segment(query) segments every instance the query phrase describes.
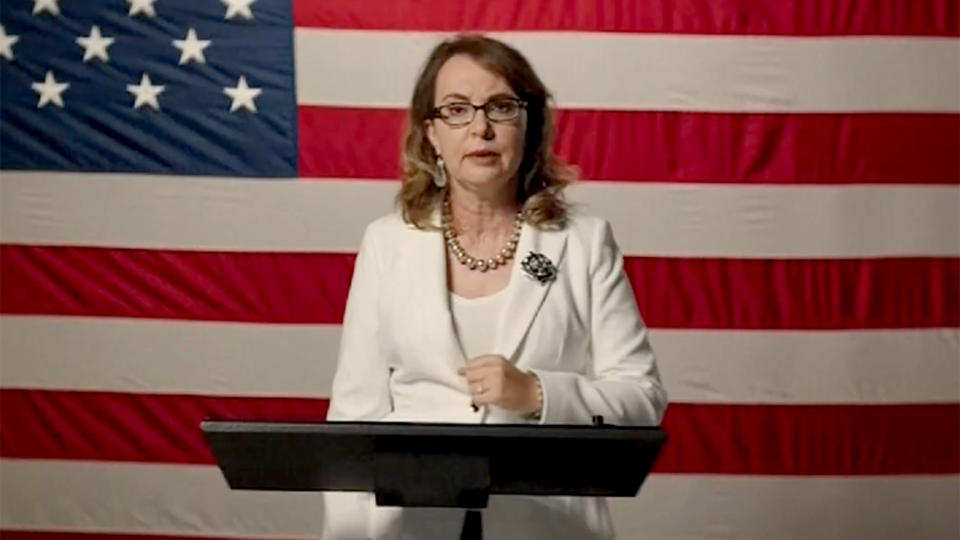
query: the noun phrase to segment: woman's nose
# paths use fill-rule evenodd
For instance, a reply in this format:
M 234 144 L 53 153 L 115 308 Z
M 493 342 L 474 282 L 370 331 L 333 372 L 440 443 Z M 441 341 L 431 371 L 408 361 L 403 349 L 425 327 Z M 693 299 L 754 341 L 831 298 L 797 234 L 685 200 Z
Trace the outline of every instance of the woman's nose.
M 485 111 L 482 109 L 478 111 L 470 125 L 470 132 L 487 140 L 492 139 L 494 135 L 492 124 L 487 117 Z

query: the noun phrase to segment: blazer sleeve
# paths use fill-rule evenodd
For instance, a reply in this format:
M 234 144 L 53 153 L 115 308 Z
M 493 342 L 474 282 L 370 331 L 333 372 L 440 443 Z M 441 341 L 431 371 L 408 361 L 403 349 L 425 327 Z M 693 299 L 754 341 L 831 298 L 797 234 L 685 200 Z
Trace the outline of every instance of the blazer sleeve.
M 340 345 L 329 411 L 327 416 L 328 420 L 374 420 L 384 417 L 393 409 L 388 385 L 390 372 L 379 346 L 379 312 L 378 305 L 382 257 L 377 236 L 372 226 L 368 226 L 364 234 L 355 264 L 343 321 Z
M 661 382 L 646 328 L 639 313 L 631 286 L 624 271 L 623 258 L 613 236 L 609 223 L 604 220 L 592 233 L 589 267 L 591 320 L 590 324 L 592 361 L 588 375 L 570 372 L 534 370 L 541 382 L 543 393 L 542 423 L 562 423 L 577 424 L 590 423 L 593 415 L 602 415 L 605 423 L 624 425 L 659 425 L 667 405 L 667 397 Z

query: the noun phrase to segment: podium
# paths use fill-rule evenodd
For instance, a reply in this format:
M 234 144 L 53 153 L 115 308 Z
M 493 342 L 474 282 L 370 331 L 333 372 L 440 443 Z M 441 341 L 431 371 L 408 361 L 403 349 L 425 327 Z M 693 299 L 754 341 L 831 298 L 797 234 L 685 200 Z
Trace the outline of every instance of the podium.
M 490 494 L 635 497 L 666 439 L 665 431 L 656 427 L 625 427 L 606 425 L 596 419 L 594 425 L 499 425 L 363 422 L 298 423 L 273 422 L 205 421 L 200 424 L 226 481 L 232 489 L 303 491 L 361 491 L 374 493 L 378 506 L 409 506 L 456 507 L 468 509 L 461 540 L 482 538 L 481 509 L 486 507 Z

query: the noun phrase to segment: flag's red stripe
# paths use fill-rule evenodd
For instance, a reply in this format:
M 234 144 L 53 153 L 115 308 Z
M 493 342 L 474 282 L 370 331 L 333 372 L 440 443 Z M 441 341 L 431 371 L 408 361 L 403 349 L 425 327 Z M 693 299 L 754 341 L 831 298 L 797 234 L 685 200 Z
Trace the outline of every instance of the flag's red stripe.
M 8 389 L 0 390 L 0 457 L 186 463 L 214 463 L 199 426 L 204 419 L 318 421 L 325 419 L 329 401 L 325 399 L 262 397 L 234 397 L 185 395 Z
M 355 256 L 351 254 L 298 253 L 203 252 L 51 246 L 5 245 L 0 246 L 0 309 L 1 313 L 157 318 L 278 323 L 341 323 Z M 655 328 L 822 329 L 960 327 L 960 258 L 923 258 L 780 260 L 627 257 L 624 264 L 647 324 Z
M 703 258 L 678 259 L 628 257 L 625 261 L 625 270 L 631 281 L 642 313 L 650 315 L 650 326 L 661 328 L 804 329 L 947 327 L 960 327 L 960 258 L 827 259 L 803 260 L 713 259 Z
M 655 466 L 655 472 L 726 474 L 816 475 L 893 474 L 954 474 L 960 472 L 960 404 L 844 405 L 749 405 L 677 403 L 670 405 L 664 423 L 669 439 L 662 457 Z
M 956 160 L 960 141 L 960 114 L 769 114 L 565 110 L 558 113 L 557 153 L 580 168 L 582 178 L 642 182 L 721 182 L 785 184 L 896 183 L 919 184 L 960 184 L 960 161 Z M 401 141 L 406 119 L 404 110 L 300 106 L 299 111 L 300 176 L 331 178 L 399 178 Z
M 0 249 L 0 313 L 78 315 L 283 323 L 341 323 L 355 258 L 354 254 L 214 252 L 46 246 L 2 245 Z
M 958 474 L 960 404 L 889 405 L 811 405 L 807 406 L 672 404 L 663 425 L 671 438 L 655 470 L 659 472 L 682 473 L 815 475 Z M 190 396 L 14 389 L 0 389 L 0 456 L 11 458 L 210 464 L 214 462 L 198 426 L 203 418 L 315 421 L 325 418 L 326 400 Z
M 580 31 L 709 34 L 798 35 L 899 35 L 958 36 L 958 6 L 956 0 L 777 0 L 725 0 L 706 2 L 695 0 L 664 0 L 640 2 L 629 0 L 571 0 L 560 2 L 553 0 L 463 0 L 456 2 L 440 0 L 394 0 L 387 2 L 376 0 L 294 0 L 294 18 L 296 26 L 355 29 L 450 31 Z

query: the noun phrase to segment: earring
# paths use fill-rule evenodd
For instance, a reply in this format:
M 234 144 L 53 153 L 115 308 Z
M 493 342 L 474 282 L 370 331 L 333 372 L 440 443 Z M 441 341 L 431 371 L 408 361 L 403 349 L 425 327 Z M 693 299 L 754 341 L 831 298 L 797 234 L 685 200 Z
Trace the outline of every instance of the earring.
M 445 168 L 445 164 L 442 158 L 438 156 L 436 161 L 438 172 L 433 176 L 433 180 L 436 187 L 442 189 L 447 185 L 447 174 Z

